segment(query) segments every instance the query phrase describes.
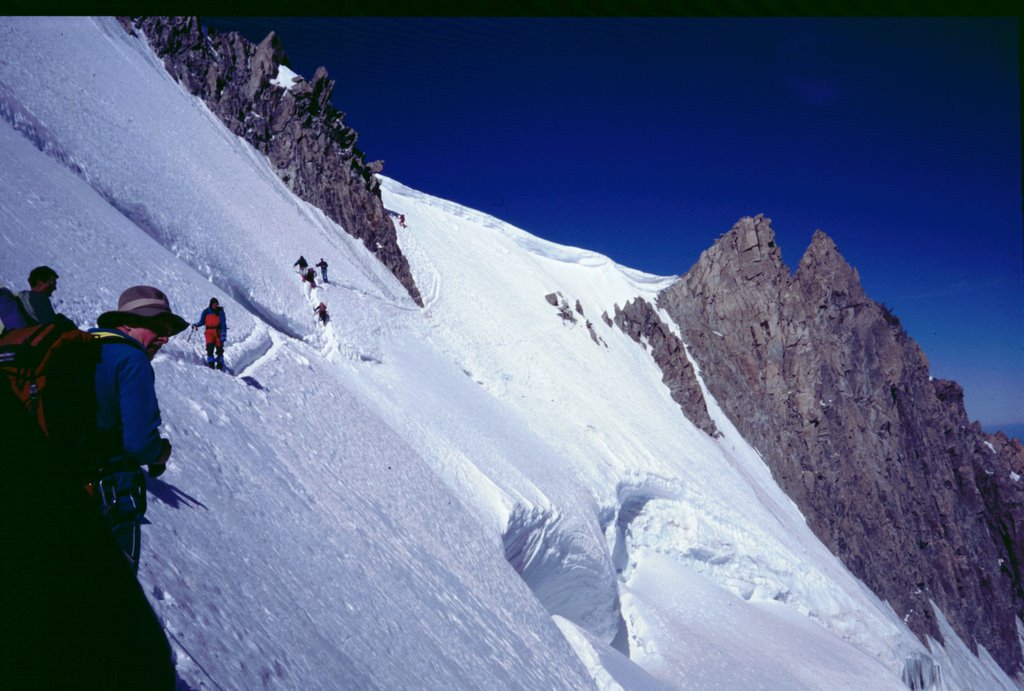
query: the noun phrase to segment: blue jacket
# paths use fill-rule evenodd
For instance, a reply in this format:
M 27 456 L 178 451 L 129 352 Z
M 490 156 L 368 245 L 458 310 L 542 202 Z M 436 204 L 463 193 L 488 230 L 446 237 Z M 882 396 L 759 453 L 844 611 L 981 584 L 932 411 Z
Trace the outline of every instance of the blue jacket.
M 104 462 L 125 462 L 132 465 L 144 465 L 156 461 L 163 450 L 159 431 L 161 418 L 155 391 L 155 375 L 147 354 L 140 343 L 119 331 L 108 329 L 91 329 L 90 333 L 113 333 L 119 336 L 118 340 L 105 341 L 100 348 L 100 359 L 95 372 L 96 395 L 98 404 L 97 427 L 103 432 L 111 432 L 111 437 L 120 439 L 119 447 Z

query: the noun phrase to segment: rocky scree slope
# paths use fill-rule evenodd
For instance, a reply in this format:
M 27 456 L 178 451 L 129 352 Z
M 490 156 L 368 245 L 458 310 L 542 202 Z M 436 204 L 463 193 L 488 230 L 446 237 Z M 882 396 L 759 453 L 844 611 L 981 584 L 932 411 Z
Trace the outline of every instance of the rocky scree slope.
M 934 602 L 971 649 L 982 644 L 1009 675 L 1022 677 L 1021 646 L 1014 617 L 1024 615 L 1021 563 L 1024 520 L 1024 449 L 1003 434 L 987 435 L 966 417 L 961 389 L 955 382 L 931 379 L 927 359 L 887 308 L 865 296 L 856 271 L 842 258 L 832 240 L 818 230 L 793 276 L 783 263 L 768 218 L 741 218 L 679 281 L 659 295 L 658 303 L 679 325 L 710 390 L 743 435 L 759 450 L 779 483 L 800 507 L 815 533 L 860 578 L 891 605 L 917 634 L 942 640 L 930 602 Z
M 120 20 L 127 31 L 141 30 L 169 73 L 191 93 L 202 99 L 230 130 L 267 156 L 280 177 L 297 196 L 314 205 L 364 244 L 398 279 L 419 306 L 424 306 L 406 258 L 398 245 L 395 227 L 383 206 L 376 174 L 383 170 L 382 161 L 366 163 L 364 154 L 356 147 L 357 133 L 344 124 L 344 115 L 329 103 L 335 81 L 328 79 L 326 68 L 320 67 L 309 81 L 298 79 L 289 89 L 272 83 L 287 60 L 278 38 L 273 32 L 256 46 L 236 32 L 221 35 L 203 30 L 196 17 L 138 17 Z

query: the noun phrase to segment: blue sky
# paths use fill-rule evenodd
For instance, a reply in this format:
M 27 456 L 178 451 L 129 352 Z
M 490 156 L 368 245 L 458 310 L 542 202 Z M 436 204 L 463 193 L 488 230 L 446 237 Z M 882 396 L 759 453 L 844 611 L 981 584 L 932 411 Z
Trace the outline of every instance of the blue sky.
M 1024 423 L 1024 269 L 1021 182 L 1019 38 L 1016 18 L 295 18 L 203 18 L 220 31 L 237 30 L 256 42 L 275 29 L 294 70 L 307 78 L 322 64 L 336 82 L 333 102 L 346 116 L 369 160 L 385 160 L 385 174 L 419 190 L 487 212 L 548 240 L 598 251 L 631 268 L 664 275 L 682 274 L 741 216 L 763 213 L 772 219 L 785 262 L 794 268 L 817 227 L 828 233 L 859 274 L 870 297 L 889 306 L 930 359 L 932 374 L 964 385 L 968 415 L 990 428 Z

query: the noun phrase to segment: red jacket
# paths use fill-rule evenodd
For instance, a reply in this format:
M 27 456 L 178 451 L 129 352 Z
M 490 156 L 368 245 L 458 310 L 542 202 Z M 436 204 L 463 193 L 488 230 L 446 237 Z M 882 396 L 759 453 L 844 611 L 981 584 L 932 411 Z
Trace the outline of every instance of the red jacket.
M 222 347 L 226 334 L 227 329 L 226 324 L 226 318 L 222 307 L 204 309 L 199 320 L 194 326 L 205 326 L 205 340 L 207 344 L 213 344 Z

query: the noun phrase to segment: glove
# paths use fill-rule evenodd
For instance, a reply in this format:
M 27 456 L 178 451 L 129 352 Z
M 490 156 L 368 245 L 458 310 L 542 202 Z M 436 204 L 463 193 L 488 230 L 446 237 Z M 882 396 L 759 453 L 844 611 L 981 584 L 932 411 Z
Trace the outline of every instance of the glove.
M 147 469 L 150 476 L 155 478 L 162 474 L 166 469 L 166 465 L 172 450 L 172 446 L 168 439 L 161 439 L 162 450 L 158 458 L 152 463 L 148 464 Z
M 62 327 L 77 329 L 77 325 L 69 318 L 63 314 L 58 313 L 55 316 L 54 324 L 55 323 Z

